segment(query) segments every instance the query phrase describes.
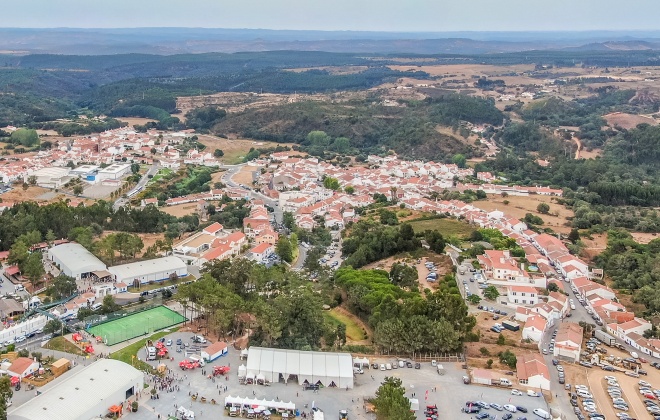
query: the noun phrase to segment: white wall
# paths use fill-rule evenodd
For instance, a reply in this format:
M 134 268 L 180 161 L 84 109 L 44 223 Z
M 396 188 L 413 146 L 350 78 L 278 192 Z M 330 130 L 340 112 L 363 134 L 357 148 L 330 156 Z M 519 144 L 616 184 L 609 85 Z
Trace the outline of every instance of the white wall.
M 44 327 L 48 320 L 47 316 L 41 315 L 33 317 L 24 322 L 16 324 L 4 330 L 0 331 L 0 341 L 4 342 L 10 339 L 10 338 L 14 339 L 18 336 L 23 335 L 38 329 Z

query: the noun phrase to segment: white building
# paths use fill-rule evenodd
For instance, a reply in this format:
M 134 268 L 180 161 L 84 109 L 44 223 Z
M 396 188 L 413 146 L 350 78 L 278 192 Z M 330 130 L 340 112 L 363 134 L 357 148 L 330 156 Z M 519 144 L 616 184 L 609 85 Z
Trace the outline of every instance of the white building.
M 69 176 L 70 168 L 66 167 L 48 167 L 37 170 L 29 175 L 36 177 L 36 184 L 45 188 L 59 188 L 69 180 Z
M 518 380 L 520 384 L 530 387 L 537 388 L 544 390 L 550 390 L 550 376 L 548 368 L 542 356 L 536 352 L 531 354 L 526 354 L 518 357 L 516 367 Z
M 107 269 L 113 276 L 115 282 L 132 285 L 136 279 L 142 284 L 153 282 L 162 281 L 170 278 L 170 275 L 174 273 L 180 278 L 188 275 L 187 265 L 180 259 L 176 257 L 171 256 L 110 267 Z
M 557 335 L 553 354 L 557 357 L 570 360 L 572 362 L 578 362 L 580 358 L 580 353 L 583 336 L 583 329 L 578 324 L 569 322 L 564 322 L 560 324 Z
M 519 285 L 511 285 L 507 287 L 507 298 L 509 303 L 519 305 L 536 305 L 538 302 L 538 293 L 537 289 L 531 286 Z
M 97 176 L 98 181 L 111 180 L 119 180 L 125 175 L 131 172 L 131 164 L 114 164 L 99 170 Z
M 246 378 L 264 379 L 269 382 L 277 382 L 282 379 L 286 382 L 297 377 L 298 384 L 318 384 L 327 387 L 337 387 L 341 389 L 354 388 L 352 357 L 350 353 L 334 353 L 262 348 L 258 347 L 250 347 L 248 351 L 248 357 L 246 365 Z
M 42 419 L 55 420 L 90 419 L 104 417 L 111 406 L 134 400 L 137 392 L 143 390 L 144 381 L 142 372 L 123 362 L 111 359 L 101 359 L 77 371 L 67 374 L 64 380 L 49 388 L 19 407 L 8 413 L 8 420 L 27 420 Z
M 52 247 L 48 251 L 48 259 L 56 264 L 63 273 L 71 277 L 78 279 L 85 277 L 94 271 L 99 271 L 106 270 L 106 265 L 100 260 L 80 244 L 74 243 L 68 243 Z

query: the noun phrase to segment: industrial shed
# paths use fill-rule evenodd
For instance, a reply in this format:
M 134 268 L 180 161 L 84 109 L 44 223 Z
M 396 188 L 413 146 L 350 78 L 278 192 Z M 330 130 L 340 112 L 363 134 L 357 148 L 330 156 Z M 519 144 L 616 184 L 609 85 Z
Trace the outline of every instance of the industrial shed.
M 106 270 L 106 265 L 89 251 L 81 245 L 76 243 L 68 243 L 55 246 L 48 250 L 48 258 L 56 264 L 64 274 L 77 279 L 87 277 L 92 271 Z
M 353 360 L 351 355 L 347 353 L 332 353 L 250 347 L 248 351 L 248 358 L 246 368 L 246 377 L 262 378 L 269 382 L 280 382 L 297 381 L 299 385 L 310 384 L 321 384 L 326 387 L 353 388 Z
M 177 257 L 170 256 L 111 267 L 107 270 L 113 275 L 115 282 L 121 283 L 121 282 L 132 285 L 136 279 L 142 284 L 166 280 L 174 273 L 180 278 L 188 275 L 187 265 Z
M 29 420 L 38 419 L 61 420 L 102 418 L 107 414 L 111 406 L 125 403 L 134 400 L 136 393 L 143 390 L 144 379 L 142 372 L 123 362 L 110 359 L 101 359 L 77 371 L 69 373 L 63 380 L 9 413 L 7 419 L 12 420 Z

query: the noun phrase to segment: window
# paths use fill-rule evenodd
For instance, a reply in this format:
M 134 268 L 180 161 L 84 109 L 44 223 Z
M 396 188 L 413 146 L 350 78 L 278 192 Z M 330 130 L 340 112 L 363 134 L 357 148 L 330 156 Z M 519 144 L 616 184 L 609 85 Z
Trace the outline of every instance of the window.
M 518 303 L 518 299 L 514 299 L 514 303 Z
M 529 296 L 534 297 L 535 297 L 535 294 L 533 293 Z
M 520 379 L 519 382 L 521 384 L 528 384 L 528 380 L 526 379 Z
M 525 300 L 523 300 L 522 303 L 525 304 L 528 302 Z

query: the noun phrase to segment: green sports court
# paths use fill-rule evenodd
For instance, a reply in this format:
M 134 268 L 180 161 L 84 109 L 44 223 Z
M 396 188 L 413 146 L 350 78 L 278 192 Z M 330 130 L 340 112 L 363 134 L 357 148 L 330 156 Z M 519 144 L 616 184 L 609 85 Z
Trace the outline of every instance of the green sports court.
M 98 324 L 87 329 L 88 332 L 96 336 L 100 336 L 106 345 L 113 345 L 137 337 L 150 334 L 156 331 L 176 325 L 183 322 L 187 319 L 178 313 L 164 306 L 157 306 L 157 307 L 127 315 L 123 317 Z

